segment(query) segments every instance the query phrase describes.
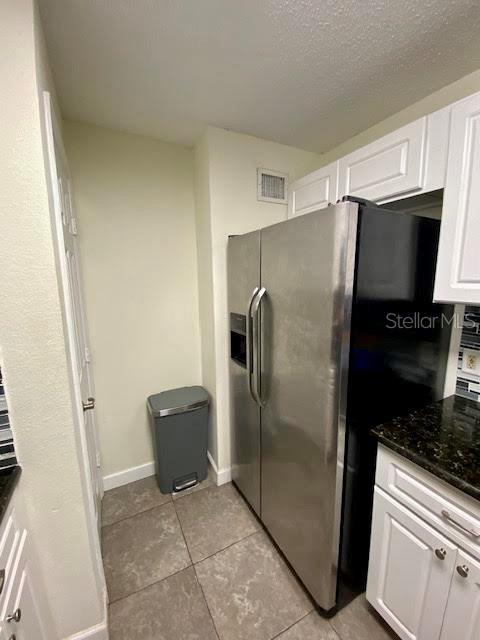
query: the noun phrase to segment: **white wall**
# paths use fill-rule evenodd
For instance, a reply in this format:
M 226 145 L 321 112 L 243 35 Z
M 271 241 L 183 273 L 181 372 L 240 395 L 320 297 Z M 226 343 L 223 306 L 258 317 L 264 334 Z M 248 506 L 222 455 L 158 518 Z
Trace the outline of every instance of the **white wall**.
M 45 165 L 39 95 L 44 88 L 52 89 L 41 30 L 32 0 L 4 0 L 0 5 L 0 54 L 2 141 L 0 148 L 0 270 L 2 281 L 0 288 L 0 345 L 2 365 L 16 450 L 23 471 L 17 491 L 24 505 L 31 542 L 37 555 L 42 575 L 33 575 L 37 596 L 46 596 L 52 616 L 48 637 L 57 640 L 101 622 L 105 613 L 95 565 L 95 551 L 87 529 L 86 506 L 75 434 L 68 363 L 52 233 Z
M 199 194 L 199 182 L 203 183 L 204 202 L 202 207 L 207 207 L 210 200 L 210 237 L 199 235 L 199 256 L 208 254 L 208 244 L 211 243 L 212 269 L 211 285 L 207 281 L 208 276 L 204 276 L 204 286 L 210 286 L 213 293 L 212 299 L 213 309 L 203 310 L 202 317 L 208 327 L 213 327 L 212 335 L 207 338 L 202 358 L 205 385 L 207 370 L 214 378 L 215 408 L 212 438 L 217 441 L 211 453 L 220 471 L 230 468 L 230 414 L 228 368 L 229 348 L 228 335 L 226 250 L 228 235 L 244 233 L 287 219 L 287 205 L 257 201 L 256 171 L 258 166 L 287 173 L 292 181 L 311 170 L 318 162 L 319 155 L 261 139 L 216 128 L 210 126 L 197 146 L 197 190 Z M 201 268 L 210 268 L 205 257 Z M 198 174 L 201 168 L 203 180 Z M 210 362 L 214 357 L 214 367 Z M 210 318 L 213 312 L 214 323 Z
M 178 386 L 201 384 L 195 224 L 193 151 L 181 146 L 88 125 L 66 122 L 64 126 L 64 138 L 71 171 L 78 226 L 95 387 L 103 473 L 107 475 L 150 462 L 154 459 L 146 406 L 147 395 Z

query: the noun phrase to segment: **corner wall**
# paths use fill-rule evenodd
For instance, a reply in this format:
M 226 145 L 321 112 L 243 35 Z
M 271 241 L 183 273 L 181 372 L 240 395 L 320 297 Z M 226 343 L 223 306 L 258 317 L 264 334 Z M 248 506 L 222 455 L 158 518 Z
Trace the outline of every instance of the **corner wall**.
M 39 562 L 40 574 L 32 571 L 31 578 L 41 597 L 47 599 L 52 619 L 47 637 L 57 640 L 104 622 L 104 595 L 99 586 L 95 555 L 89 535 L 79 456 L 76 444 L 67 352 L 63 329 L 62 307 L 59 292 L 49 204 L 39 98 L 43 89 L 52 89 L 42 33 L 33 0 L 4 0 L 0 5 L 0 75 L 2 79 L 1 107 L 3 127 L 0 151 L 0 271 L 3 280 L 0 289 L 0 356 L 15 446 L 22 473 L 16 492 L 25 508 L 30 540 Z M 48 620 L 48 610 L 42 616 Z
M 216 363 L 215 330 L 213 291 L 213 271 L 210 185 L 210 160 L 208 135 L 203 135 L 194 149 L 195 159 L 195 199 L 196 221 L 197 259 L 199 308 L 199 315 L 201 342 L 201 357 L 202 383 L 209 393 L 211 401 L 209 414 L 210 418 L 208 444 L 208 450 L 214 461 L 218 459 L 217 441 L 216 402 Z
M 201 298 L 204 308 L 200 315 L 203 319 L 202 330 L 207 326 L 207 335 L 202 352 L 202 367 L 205 385 L 210 384 L 210 391 L 215 394 L 211 438 L 213 442 L 210 452 L 222 478 L 227 480 L 230 467 L 230 443 L 229 354 L 227 294 L 227 240 L 229 235 L 245 233 L 287 219 L 287 205 L 257 201 L 257 168 L 261 167 L 288 173 L 290 182 L 311 170 L 320 160 L 317 154 L 246 135 L 236 133 L 213 127 L 209 127 L 197 146 L 197 195 L 202 188 L 201 215 L 197 214 L 197 229 L 198 255 L 202 257 L 200 289 L 211 293 L 211 300 Z M 206 212 L 209 207 L 208 222 L 210 229 L 206 230 Z M 207 260 L 211 244 L 211 266 Z M 211 274 L 204 273 L 203 269 L 211 270 Z

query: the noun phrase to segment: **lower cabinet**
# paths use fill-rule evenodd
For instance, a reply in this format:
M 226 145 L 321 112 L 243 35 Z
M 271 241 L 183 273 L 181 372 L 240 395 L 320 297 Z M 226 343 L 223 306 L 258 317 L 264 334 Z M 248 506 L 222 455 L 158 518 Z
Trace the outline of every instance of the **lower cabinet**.
M 480 636 L 480 563 L 468 554 L 460 550 L 457 552 L 456 565 L 452 581 L 441 634 L 441 640 L 478 640 Z
M 27 530 L 21 527 L 16 511 L 13 506 L 4 517 L 0 530 L 0 570 L 2 578 L 0 589 L 0 640 L 47 640 L 32 582 L 29 552 L 29 538 Z
M 449 540 L 439 534 L 394 499 L 375 487 L 375 494 L 367 594 L 367 598 L 400 637 L 410 640 L 438 640 L 442 628 L 443 614 L 447 603 L 452 575 L 455 566 L 456 548 Z
M 42 630 L 42 626 L 30 579 L 29 572 L 26 560 L 25 549 L 24 547 L 19 550 L 19 556 L 13 579 L 13 583 L 11 588 L 7 597 L 7 601 L 3 609 L 3 621 L 7 639 L 24 640 L 46 640 Z
M 378 455 L 367 588 L 367 599 L 402 640 L 480 640 L 480 507 L 476 501 L 447 486 L 423 470 L 380 447 Z

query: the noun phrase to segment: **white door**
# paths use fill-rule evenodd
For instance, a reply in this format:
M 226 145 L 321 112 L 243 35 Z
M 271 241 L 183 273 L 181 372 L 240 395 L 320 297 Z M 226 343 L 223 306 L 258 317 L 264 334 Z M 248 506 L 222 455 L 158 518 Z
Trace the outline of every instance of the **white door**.
M 375 201 L 393 197 L 405 193 L 421 189 L 423 185 L 424 174 L 427 126 L 427 118 L 421 118 L 355 151 L 339 160 L 339 177 L 338 198 L 348 195 L 353 195 Z
M 400 637 L 405 640 L 438 640 L 449 591 L 457 550 L 453 544 L 392 498 L 376 487 L 375 492 L 367 592 L 367 599 Z
M 457 559 L 442 630 L 440 640 L 478 640 L 480 636 L 480 563 L 465 552 L 459 551 L 457 555 Z
M 50 106 L 49 96 L 45 93 L 45 107 L 47 123 L 50 169 L 55 212 L 55 230 L 59 253 L 67 332 L 71 358 L 72 376 L 81 444 L 87 476 L 87 482 L 93 503 L 94 512 L 97 528 L 100 528 L 100 504 L 103 492 L 97 431 L 95 423 L 93 381 L 90 363 L 90 356 L 82 291 L 81 268 L 77 235 L 77 227 L 73 209 L 73 202 L 68 167 L 60 131 Z
M 309 213 L 326 207 L 331 203 L 335 203 L 337 199 L 338 162 L 334 162 L 298 180 L 291 185 L 289 195 L 288 218 Z
M 77 229 L 76 222 L 73 212 L 71 185 L 63 159 L 57 155 L 58 188 L 62 206 L 63 250 L 65 254 L 68 279 L 69 293 L 75 357 L 74 364 L 82 401 L 82 416 L 87 446 L 92 486 L 95 498 L 95 505 L 97 516 L 102 493 L 102 483 L 100 475 L 100 460 L 98 450 L 97 430 L 95 420 L 92 375 L 90 364 L 90 355 L 87 337 L 86 319 L 83 300 L 81 278 L 81 269 L 77 236 Z
M 480 93 L 471 97 L 453 105 L 451 112 L 451 124 L 446 181 L 442 213 L 442 219 L 434 294 L 434 300 L 480 305 L 480 119 Z

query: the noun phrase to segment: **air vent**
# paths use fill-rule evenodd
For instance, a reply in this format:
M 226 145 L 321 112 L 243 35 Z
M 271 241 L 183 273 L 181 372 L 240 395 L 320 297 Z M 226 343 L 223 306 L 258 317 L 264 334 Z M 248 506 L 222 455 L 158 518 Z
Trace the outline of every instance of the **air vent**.
M 288 175 L 284 173 L 268 170 L 269 169 L 257 168 L 257 200 L 262 201 L 280 203 L 284 204 L 287 203 Z

